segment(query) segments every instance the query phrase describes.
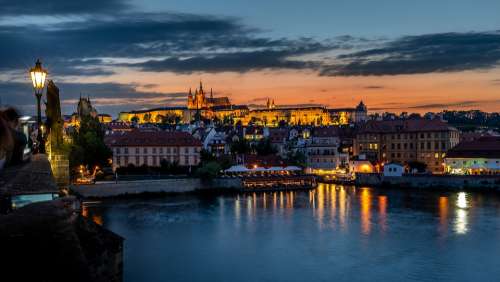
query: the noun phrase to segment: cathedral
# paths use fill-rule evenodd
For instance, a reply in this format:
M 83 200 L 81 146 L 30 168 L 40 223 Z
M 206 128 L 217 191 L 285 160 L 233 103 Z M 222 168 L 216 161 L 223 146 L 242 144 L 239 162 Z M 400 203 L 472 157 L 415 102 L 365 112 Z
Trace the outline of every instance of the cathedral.
M 188 109 L 193 110 L 211 109 L 215 107 L 230 107 L 231 105 L 230 101 L 228 97 L 220 97 L 214 98 L 212 89 L 210 89 L 210 96 L 206 98 L 206 94 L 203 88 L 202 82 L 200 81 L 199 89 L 195 89 L 194 96 L 191 89 L 189 89 L 188 100 L 187 105 Z

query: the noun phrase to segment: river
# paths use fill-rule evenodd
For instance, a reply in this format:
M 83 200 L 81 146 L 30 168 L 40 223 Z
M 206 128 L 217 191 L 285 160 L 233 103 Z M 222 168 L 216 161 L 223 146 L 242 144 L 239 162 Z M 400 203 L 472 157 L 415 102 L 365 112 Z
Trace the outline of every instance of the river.
M 182 195 L 144 200 L 116 200 L 90 205 L 84 210 L 87 216 L 125 238 L 124 247 L 124 281 L 376 281 L 498 281 L 500 274 L 500 195 L 480 193 L 392 190 L 321 184 L 317 189 L 309 191 L 258 193 L 218 196 Z

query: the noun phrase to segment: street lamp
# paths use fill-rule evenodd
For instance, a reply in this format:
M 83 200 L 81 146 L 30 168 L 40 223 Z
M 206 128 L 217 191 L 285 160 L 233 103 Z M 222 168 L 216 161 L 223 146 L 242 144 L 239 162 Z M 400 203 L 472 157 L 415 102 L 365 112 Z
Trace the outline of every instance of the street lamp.
M 41 107 L 41 99 L 47 74 L 46 70 L 42 68 L 40 60 L 38 59 L 34 67 L 30 69 L 30 73 L 37 100 L 37 118 L 38 132 L 37 136 L 38 146 L 38 153 L 45 153 L 45 143 L 42 134 L 42 130 Z

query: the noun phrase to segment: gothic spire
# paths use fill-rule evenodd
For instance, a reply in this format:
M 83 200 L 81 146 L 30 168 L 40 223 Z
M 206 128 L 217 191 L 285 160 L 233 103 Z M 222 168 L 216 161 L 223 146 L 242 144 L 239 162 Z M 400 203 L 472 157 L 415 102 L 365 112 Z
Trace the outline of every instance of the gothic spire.
M 210 90 L 210 98 L 213 98 L 213 91 L 211 87 Z

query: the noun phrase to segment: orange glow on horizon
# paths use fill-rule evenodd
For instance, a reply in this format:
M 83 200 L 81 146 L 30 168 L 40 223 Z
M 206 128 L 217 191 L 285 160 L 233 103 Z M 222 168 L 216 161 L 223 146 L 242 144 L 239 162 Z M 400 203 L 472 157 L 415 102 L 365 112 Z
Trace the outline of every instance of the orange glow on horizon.
M 213 88 L 216 96 L 228 96 L 234 104 L 264 105 L 267 97 L 275 99 L 276 105 L 305 104 L 320 104 L 329 107 L 354 107 L 361 99 L 366 103 L 370 112 L 379 112 L 383 111 L 400 112 L 404 111 L 424 113 L 431 110 L 436 111 L 447 109 L 480 109 L 486 111 L 498 111 L 500 107 L 499 91 L 500 85 L 493 83 L 500 75 L 500 69 L 494 69 L 489 71 L 479 72 L 466 71 L 462 72 L 387 76 L 323 77 L 311 71 L 256 71 L 241 74 L 237 73 L 197 74 L 181 75 L 170 73 L 154 73 L 125 70 L 120 73 L 104 78 L 95 77 L 85 78 L 85 82 L 101 83 L 99 82 L 136 83 L 138 91 L 165 93 L 186 93 L 186 100 L 189 87 L 195 88 L 201 78 L 207 87 Z M 158 106 L 173 105 L 185 105 L 186 101 L 181 98 L 171 99 L 166 94 L 165 97 L 140 97 L 129 99 L 127 103 L 143 103 L 147 104 L 158 103 Z M 99 98 L 99 93 L 95 93 L 98 105 L 117 104 L 119 99 L 123 104 L 123 98 Z M 141 87 L 153 83 L 153 87 Z

